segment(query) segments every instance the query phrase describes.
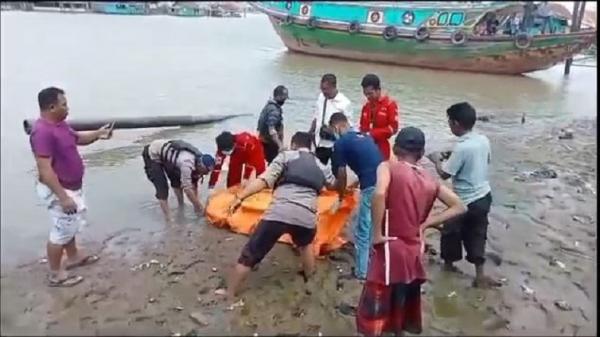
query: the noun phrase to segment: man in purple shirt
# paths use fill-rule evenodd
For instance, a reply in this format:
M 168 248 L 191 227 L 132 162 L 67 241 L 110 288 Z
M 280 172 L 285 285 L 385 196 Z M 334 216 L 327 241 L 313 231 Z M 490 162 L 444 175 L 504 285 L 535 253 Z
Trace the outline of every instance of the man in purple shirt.
M 82 191 L 82 183 L 84 172 L 84 167 L 82 159 L 77 149 L 77 145 L 88 145 L 100 139 L 108 139 L 111 135 L 111 130 L 108 125 L 95 131 L 85 132 L 75 132 L 65 121 L 69 111 L 63 89 L 49 87 L 39 92 L 38 101 L 40 108 L 40 117 L 34 124 L 30 137 L 30 144 L 36 161 L 39 177 L 39 182 L 36 187 L 38 195 L 47 207 L 53 223 L 47 245 L 47 252 L 50 271 L 48 278 L 48 286 L 63 287 L 72 286 L 83 281 L 83 277 L 75 275 L 68 275 L 66 270 L 96 262 L 99 258 L 94 255 L 85 255 L 76 247 L 75 236 L 81 225 L 85 225 L 85 212 L 87 208 Z M 64 269 L 60 267 L 63 251 L 67 253 L 67 261 Z

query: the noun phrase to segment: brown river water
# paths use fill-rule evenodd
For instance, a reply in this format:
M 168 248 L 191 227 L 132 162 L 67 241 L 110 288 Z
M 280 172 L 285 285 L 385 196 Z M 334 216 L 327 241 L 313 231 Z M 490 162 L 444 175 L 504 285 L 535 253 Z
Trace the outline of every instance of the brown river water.
M 356 117 L 363 102 L 359 80 L 369 71 L 380 75 L 385 90 L 399 101 L 402 125 L 420 126 L 426 134 L 428 151 L 449 148 L 454 140 L 446 125 L 445 108 L 459 101 L 470 101 L 480 113 L 492 116 L 489 122 L 480 122 L 477 128 L 491 138 L 494 158 L 491 175 L 494 196 L 487 250 L 497 256 L 499 265 L 490 262 L 487 271 L 507 284 L 496 290 L 475 290 L 469 286 L 474 270 L 465 262 L 459 264 L 460 274 L 441 272 L 438 255 L 426 258 L 430 280 L 425 287 L 425 335 L 591 335 L 596 333 L 596 219 L 596 110 L 596 68 L 573 68 L 570 78 L 563 78 L 561 66 L 524 76 L 512 77 L 424 70 L 328 59 L 288 53 L 264 15 L 253 15 L 240 19 L 116 16 L 10 12 L 1 13 L 1 310 L 2 334 L 121 334 L 173 334 L 346 335 L 354 333 L 354 319 L 348 307 L 356 306 L 361 285 L 339 278 L 339 269 L 349 271 L 352 259 L 345 249 L 319 263 L 317 277 L 305 285 L 295 274 L 299 262 L 288 246 L 278 245 L 248 281 L 242 296 L 245 305 L 230 312 L 214 294 L 247 238 L 207 226 L 203 220 L 195 220 L 189 206 L 173 226 L 166 226 L 142 168 L 141 147 L 154 138 L 185 138 L 207 152 L 215 151 L 214 138 L 221 130 L 254 130 L 258 113 L 276 85 L 287 85 L 291 99 L 284 105 L 287 133 L 309 128 L 321 74 L 336 73 L 339 87 L 353 102 Z M 37 116 L 36 92 L 52 84 L 66 89 L 72 118 L 245 113 L 254 114 L 209 126 L 115 132 L 114 138 L 82 149 L 87 167 L 85 183 L 91 225 L 79 236 L 86 247 L 101 253 L 102 261 L 81 271 L 87 280 L 73 289 L 48 289 L 43 282 L 47 266 L 37 262 L 44 255 L 49 223 L 45 210 L 39 205 L 32 187 L 37 175 L 21 120 Z M 525 178 L 527 172 L 546 167 L 558 172 L 557 179 Z M 134 272 L 130 267 L 154 259 L 165 266 Z M 574 130 L 573 140 L 558 140 L 557 133 L 563 126 Z M 188 315 L 201 313 L 207 325 L 198 325 Z M 571 310 L 560 310 L 555 301 L 567 301 Z M 428 239 L 437 249 L 439 236 L 433 232 Z M 535 293 L 526 295 L 523 288 L 532 289 Z

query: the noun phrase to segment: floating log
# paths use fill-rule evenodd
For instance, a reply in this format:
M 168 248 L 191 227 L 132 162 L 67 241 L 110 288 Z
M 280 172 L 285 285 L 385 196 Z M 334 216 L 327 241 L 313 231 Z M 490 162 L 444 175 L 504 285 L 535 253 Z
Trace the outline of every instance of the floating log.
M 236 117 L 242 116 L 251 114 L 236 114 L 232 115 L 193 116 L 166 116 L 140 117 L 92 119 L 72 119 L 67 122 L 75 131 L 83 131 L 96 130 L 103 126 L 114 122 L 114 129 L 127 129 L 150 128 L 162 127 L 189 126 L 213 123 Z M 29 135 L 36 119 L 27 119 L 23 121 L 24 132 Z

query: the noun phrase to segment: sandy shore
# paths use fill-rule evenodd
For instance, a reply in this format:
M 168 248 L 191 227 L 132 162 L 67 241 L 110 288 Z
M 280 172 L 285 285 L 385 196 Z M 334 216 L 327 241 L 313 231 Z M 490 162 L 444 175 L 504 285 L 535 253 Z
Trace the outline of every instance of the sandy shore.
M 44 282 L 47 265 L 36 261 L 9 270 L 2 268 L 1 331 L 8 335 L 140 335 L 203 334 L 318 335 L 349 335 L 355 332 L 352 308 L 356 305 L 361 288 L 356 282 L 339 276 L 350 271 L 352 258 L 351 249 L 340 250 L 320 262 L 316 277 L 306 285 L 296 273 L 299 261 L 289 246 L 278 245 L 249 279 L 241 296 L 245 305 L 230 310 L 213 291 L 224 282 L 224 278 L 247 238 L 197 222 L 176 224 L 158 233 L 144 233 L 138 223 L 99 242 L 83 242 L 87 248 L 102 255 L 97 264 L 78 270 L 87 280 L 73 288 L 62 289 L 45 287 Z M 473 268 L 465 262 L 458 264 L 462 274 L 442 272 L 439 256 L 426 256 L 429 281 L 425 287 L 425 335 L 473 334 L 486 335 L 591 335 L 596 333 L 596 220 L 596 120 L 563 125 L 573 130 L 574 139 L 558 140 L 559 127 L 542 130 L 526 136 L 519 135 L 489 134 L 494 146 L 492 177 L 494 192 L 488 250 L 496 258 L 488 263 L 488 273 L 506 282 L 502 288 L 487 291 L 470 288 Z M 556 172 L 557 178 L 534 177 L 527 173 L 545 167 Z M 427 240 L 438 250 L 438 233 L 432 233 Z M 131 270 L 142 263 L 150 263 L 147 269 Z

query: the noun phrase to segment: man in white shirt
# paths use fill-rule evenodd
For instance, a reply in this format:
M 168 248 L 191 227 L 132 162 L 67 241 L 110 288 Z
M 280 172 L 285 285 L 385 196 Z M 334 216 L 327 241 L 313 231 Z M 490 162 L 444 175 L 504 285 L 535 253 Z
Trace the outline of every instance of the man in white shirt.
M 337 80 L 335 74 L 326 74 L 322 76 L 320 87 L 321 91 L 316 102 L 314 116 L 309 133 L 314 134 L 315 145 L 316 149 L 315 154 L 324 165 L 328 163 L 332 153 L 333 145 L 335 141 L 335 137 L 333 131 L 328 127 L 330 117 L 335 113 L 340 112 L 344 114 L 350 121 L 352 116 L 351 103 L 349 99 L 343 94 L 337 90 Z

